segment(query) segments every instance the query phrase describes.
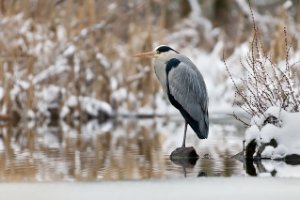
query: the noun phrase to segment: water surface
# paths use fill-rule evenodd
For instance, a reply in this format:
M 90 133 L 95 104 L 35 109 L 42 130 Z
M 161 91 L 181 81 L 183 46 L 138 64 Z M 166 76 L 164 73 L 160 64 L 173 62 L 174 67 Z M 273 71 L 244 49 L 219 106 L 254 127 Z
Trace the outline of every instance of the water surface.
M 200 141 L 189 128 L 186 144 L 195 148 L 200 157 L 195 163 L 187 163 L 180 165 L 172 162 L 169 158 L 170 153 L 177 147 L 181 145 L 183 133 L 183 124 L 181 118 L 155 118 L 153 119 L 118 119 L 100 123 L 92 121 L 86 124 L 75 123 L 71 125 L 63 122 L 45 122 L 40 124 L 33 122 L 22 123 L 12 126 L 2 126 L 0 134 L 0 181 L 15 181 L 19 182 L 28 181 L 32 182 L 41 181 L 88 181 L 121 180 L 162 179 L 190 178 L 207 176 L 212 177 L 221 176 L 225 177 L 240 176 L 250 176 L 244 163 L 232 157 L 243 150 L 242 141 L 244 137 L 244 128 L 234 123 L 221 123 L 217 120 L 211 122 L 209 139 Z M 274 175 L 275 168 L 270 167 L 270 162 L 263 172 L 264 175 Z

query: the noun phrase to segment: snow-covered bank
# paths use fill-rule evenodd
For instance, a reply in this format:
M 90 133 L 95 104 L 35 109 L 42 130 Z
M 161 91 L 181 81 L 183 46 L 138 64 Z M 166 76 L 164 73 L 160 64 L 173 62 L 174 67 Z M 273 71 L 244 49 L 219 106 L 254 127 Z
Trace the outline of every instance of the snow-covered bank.
M 257 146 L 255 150 L 254 156 L 261 158 L 277 159 L 281 159 L 286 158 L 286 156 L 295 154 L 300 156 L 300 136 L 299 132 L 300 128 L 300 113 L 291 113 L 277 107 L 270 107 L 262 116 L 258 117 L 254 117 L 252 120 L 253 125 L 246 131 L 246 146 L 250 147 L 250 144 L 254 142 Z
M 63 118 L 68 118 L 68 114 L 77 119 L 83 109 L 89 115 L 94 116 L 99 109 L 94 109 L 105 102 L 109 104 L 114 113 L 124 115 L 156 115 L 169 114 L 173 112 L 162 93 L 154 74 L 151 63 L 138 61 L 131 56 L 142 50 L 150 50 L 159 44 L 167 44 L 190 58 L 197 66 L 202 73 L 207 84 L 210 102 L 210 111 L 230 111 L 234 95 L 234 90 L 223 63 L 223 52 L 225 52 L 227 62 L 234 76 L 244 74 L 246 70 L 239 66 L 241 60 L 249 50 L 251 22 L 246 0 L 240 0 L 230 1 L 223 4 L 217 1 L 171 1 L 169 7 L 154 0 L 149 7 L 141 1 L 132 2 L 126 6 L 133 10 L 121 16 L 115 16 L 116 13 L 122 13 L 125 4 L 115 1 L 93 1 L 95 5 L 90 4 L 86 0 L 82 4 L 75 1 L 69 4 L 64 0 L 54 5 L 53 1 L 47 0 L 37 4 L 33 1 L 19 1 L 14 4 L 8 4 L 4 6 L 13 12 L 4 13 L 0 21 L 0 42 L 3 47 L 0 51 L 1 56 L 0 99 L 0 115 L 12 115 L 18 113 L 19 117 L 38 118 L 47 118 L 52 115 L 48 110 Z M 268 12 L 260 10 L 260 6 L 256 1 L 252 6 L 258 24 L 262 26 L 262 37 L 266 37 L 267 41 L 270 45 L 270 51 L 278 52 L 278 39 L 272 33 L 280 34 L 276 27 L 281 27 L 284 15 L 288 18 L 289 29 L 292 34 L 297 35 L 299 31 L 294 11 L 298 5 L 295 1 L 289 7 L 277 1 Z M 85 105 L 81 106 L 72 106 L 82 97 L 90 100 L 83 100 Z M 272 55 L 275 59 L 279 61 L 284 60 L 280 52 Z M 216 9 L 225 6 L 228 12 L 220 12 Z M 91 8 L 89 15 L 76 13 L 85 13 L 86 6 Z M 188 8 L 185 14 L 181 16 L 184 5 Z M 291 48 L 291 56 L 298 53 Z M 70 4 L 74 10 L 70 12 Z M 241 18 L 241 13 L 247 17 Z M 295 43 L 300 41 L 295 37 Z M 29 12 L 28 7 L 34 9 Z M 141 16 L 132 18 L 128 16 Z M 94 8 L 100 8 L 95 12 Z
M 291 200 L 298 200 L 300 195 L 299 185 L 300 179 L 284 179 L 262 178 L 201 178 L 197 179 L 156 181 L 146 181 L 140 182 L 132 181 L 116 182 L 96 183 L 45 183 L 47 184 L 34 183 L 30 184 L 26 183 L 21 183 L 1 184 L 0 189 L 1 197 L 7 200 L 32 199 L 54 200 L 61 200 L 70 199 L 74 200 L 89 199 L 89 200 L 98 199 L 122 200 L 139 199 L 147 200 L 160 199 L 164 200 L 167 199 L 178 200 L 187 199 L 191 200 L 206 199 L 214 199 L 233 200 L 237 199 L 250 200 L 257 199 L 255 200 L 264 199 L 280 200 L 283 198 Z

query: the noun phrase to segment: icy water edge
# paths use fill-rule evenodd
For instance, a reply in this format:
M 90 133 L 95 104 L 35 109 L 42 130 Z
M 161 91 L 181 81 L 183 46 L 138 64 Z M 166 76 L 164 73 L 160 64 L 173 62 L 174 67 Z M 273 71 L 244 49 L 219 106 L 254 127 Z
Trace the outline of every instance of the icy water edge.
M 189 128 L 188 132 L 187 145 L 195 148 L 200 158 L 193 162 L 183 164 L 173 163 L 169 158 L 170 153 L 182 143 L 183 124 L 181 118 L 163 118 L 139 119 L 125 118 L 107 121 L 103 123 L 99 123 L 95 120 L 85 124 L 76 123 L 71 125 L 63 122 L 47 122 L 40 124 L 33 122 L 22 123 L 12 126 L 2 126 L 0 134 L 0 181 L 5 182 L 9 181 L 18 182 L 31 181 L 29 182 L 71 181 L 131 180 L 160 179 L 171 179 L 201 177 L 215 177 L 254 176 L 299 177 L 299 166 L 288 166 L 285 162 L 265 161 L 258 163 L 245 163 L 233 156 L 242 151 L 242 144 L 245 129 L 230 119 L 222 117 L 212 120 L 209 139 L 200 141 Z

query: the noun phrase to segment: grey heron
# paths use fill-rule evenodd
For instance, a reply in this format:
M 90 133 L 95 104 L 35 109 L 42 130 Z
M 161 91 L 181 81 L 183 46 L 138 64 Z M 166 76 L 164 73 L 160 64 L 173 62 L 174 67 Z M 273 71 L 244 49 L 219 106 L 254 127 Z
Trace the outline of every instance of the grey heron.
M 136 55 L 136 57 L 147 58 L 155 58 L 154 66 L 156 75 L 169 101 L 174 107 L 178 109 L 185 120 L 185 125 L 182 146 L 184 149 L 188 124 L 190 126 L 200 139 L 206 139 L 208 136 L 209 127 L 208 106 L 208 98 L 206 86 L 202 75 L 192 61 L 187 57 L 181 54 L 177 51 L 166 45 L 157 46 L 153 51 L 141 53 Z

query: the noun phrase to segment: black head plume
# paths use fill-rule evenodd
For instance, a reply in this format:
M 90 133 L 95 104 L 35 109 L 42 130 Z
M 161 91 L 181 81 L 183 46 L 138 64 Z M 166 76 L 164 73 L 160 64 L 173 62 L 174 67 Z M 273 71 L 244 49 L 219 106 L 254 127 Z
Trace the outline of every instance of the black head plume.
M 165 45 L 162 45 L 156 48 L 156 52 L 159 54 L 164 52 L 173 51 L 177 53 L 180 53 L 170 47 Z

